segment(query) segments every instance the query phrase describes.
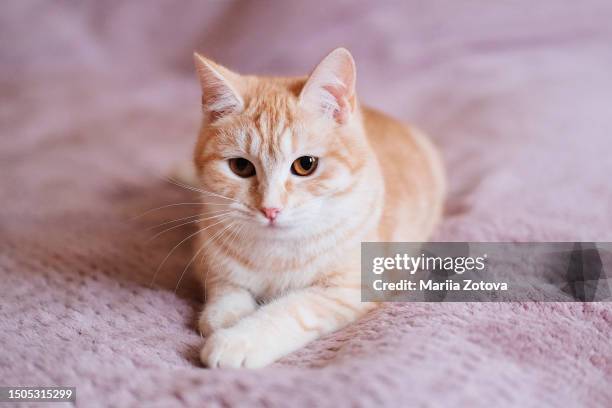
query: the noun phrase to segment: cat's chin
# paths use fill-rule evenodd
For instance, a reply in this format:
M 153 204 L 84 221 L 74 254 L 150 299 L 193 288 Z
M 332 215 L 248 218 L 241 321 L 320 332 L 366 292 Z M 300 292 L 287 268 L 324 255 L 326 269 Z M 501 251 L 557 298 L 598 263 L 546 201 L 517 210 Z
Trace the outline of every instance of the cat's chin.
M 294 227 L 288 224 L 282 223 L 259 223 L 258 225 L 260 229 L 267 231 L 273 232 L 276 231 L 288 231 L 294 229 Z
M 285 220 L 287 219 L 281 220 L 269 221 L 260 217 L 254 217 L 251 221 L 258 229 L 271 231 L 278 230 L 288 230 L 296 227 Z
M 300 228 L 298 228 L 298 225 L 294 225 L 286 223 L 266 223 L 258 222 L 255 227 L 258 234 L 262 234 L 262 236 L 274 237 L 281 238 L 290 238 L 293 236 L 300 235 Z

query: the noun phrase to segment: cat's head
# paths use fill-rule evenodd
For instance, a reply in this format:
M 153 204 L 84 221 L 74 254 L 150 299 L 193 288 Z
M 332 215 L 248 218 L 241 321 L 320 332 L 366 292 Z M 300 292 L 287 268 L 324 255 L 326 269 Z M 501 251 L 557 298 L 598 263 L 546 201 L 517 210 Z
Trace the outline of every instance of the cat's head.
M 348 211 L 352 192 L 366 164 L 369 152 L 355 93 L 356 70 L 353 58 L 346 49 L 339 48 L 327 55 L 306 78 L 272 78 L 239 75 L 197 54 L 195 60 L 202 89 L 202 103 L 204 118 L 194 158 L 202 189 L 210 192 L 204 201 L 213 203 L 220 212 L 225 209 L 229 210 L 233 220 L 273 234 L 298 235 L 306 231 L 312 232 L 324 229 Z

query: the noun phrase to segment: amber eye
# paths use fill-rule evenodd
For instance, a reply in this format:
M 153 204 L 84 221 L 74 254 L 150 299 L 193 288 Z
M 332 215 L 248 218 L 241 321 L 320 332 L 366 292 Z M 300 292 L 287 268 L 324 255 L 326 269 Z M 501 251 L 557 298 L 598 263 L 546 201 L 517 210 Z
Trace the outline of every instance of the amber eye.
M 292 165 L 291 170 L 293 174 L 300 176 L 306 176 L 310 175 L 314 172 L 317 167 L 318 163 L 318 158 L 313 156 L 302 156 L 295 160 Z
M 241 177 L 246 178 L 253 176 L 256 173 L 254 165 L 248 160 L 243 158 L 233 158 L 229 160 L 229 165 L 231 170 L 237 175 Z

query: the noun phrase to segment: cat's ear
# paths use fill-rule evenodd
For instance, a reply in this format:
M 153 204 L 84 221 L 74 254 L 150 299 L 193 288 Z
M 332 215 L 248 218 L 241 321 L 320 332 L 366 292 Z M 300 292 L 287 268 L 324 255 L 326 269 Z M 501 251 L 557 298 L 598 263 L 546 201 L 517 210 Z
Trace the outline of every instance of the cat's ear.
M 241 79 L 240 75 L 235 73 L 224 67 L 202 56 L 196 52 L 194 56 L 195 65 L 202 89 L 202 106 L 205 113 L 209 116 L 212 121 L 216 120 L 224 116 L 241 112 L 244 107 L 244 102 L 238 91 L 240 88 Z
M 339 124 L 345 124 L 350 118 L 355 109 L 356 103 L 355 87 L 356 77 L 356 69 L 354 59 L 348 50 L 344 48 L 337 48 L 326 56 L 315 68 L 307 80 L 300 94 L 300 104 L 311 111 L 317 111 L 333 120 Z

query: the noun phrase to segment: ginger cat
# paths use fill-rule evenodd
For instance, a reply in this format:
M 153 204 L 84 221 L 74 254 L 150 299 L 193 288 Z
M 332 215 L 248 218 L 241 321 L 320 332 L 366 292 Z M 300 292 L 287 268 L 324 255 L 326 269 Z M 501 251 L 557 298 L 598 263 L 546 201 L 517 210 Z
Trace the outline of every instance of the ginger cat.
M 202 89 L 203 122 L 194 155 L 199 191 L 203 193 L 203 216 L 198 225 L 196 256 L 201 256 L 202 268 L 197 271 L 205 289 L 205 306 L 199 321 L 200 330 L 207 337 L 200 358 L 207 367 L 262 367 L 324 335 L 354 321 L 376 305 L 360 302 L 360 242 L 365 241 L 425 241 L 441 215 L 444 191 L 443 169 L 437 152 L 422 134 L 372 109 L 360 106 L 355 92 L 356 70 L 353 58 L 346 49 L 338 48 L 325 57 L 308 77 L 274 78 L 239 75 L 197 54 L 195 61 Z

